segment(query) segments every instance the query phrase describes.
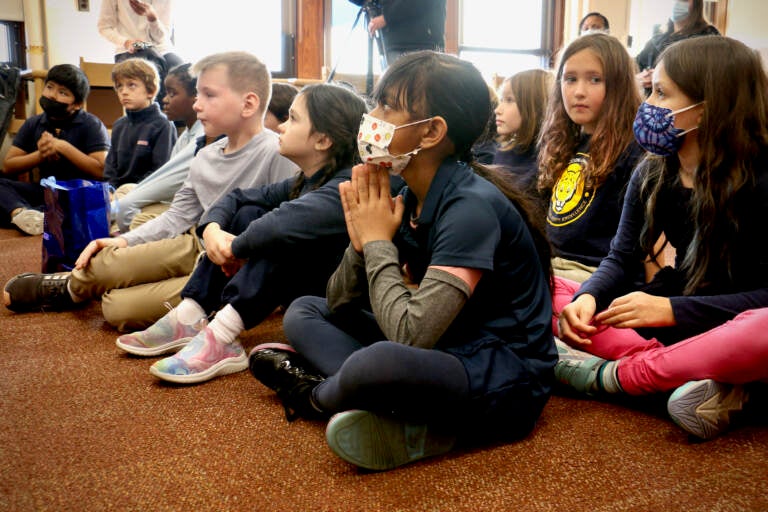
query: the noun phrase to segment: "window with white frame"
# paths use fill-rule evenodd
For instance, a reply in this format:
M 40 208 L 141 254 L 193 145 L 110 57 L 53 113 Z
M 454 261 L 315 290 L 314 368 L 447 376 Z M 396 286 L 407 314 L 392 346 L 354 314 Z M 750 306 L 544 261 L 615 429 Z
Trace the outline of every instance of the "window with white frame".
M 275 77 L 293 76 L 295 72 L 293 41 L 295 30 L 295 0 L 263 0 L 253 1 L 231 0 L 217 0 L 213 9 L 209 0 L 184 0 L 176 3 L 174 15 L 174 43 L 179 54 L 185 61 L 194 62 L 209 54 L 226 51 L 239 50 L 251 52 L 262 60 Z
M 474 63 L 488 80 L 495 74 L 507 76 L 526 69 L 548 67 L 553 50 L 552 44 L 554 0 L 459 0 L 459 56 Z M 336 66 L 339 73 L 365 75 L 368 67 L 368 35 L 363 17 L 353 26 L 360 8 L 347 0 L 331 0 L 330 66 Z M 374 42 L 372 64 L 374 74 L 379 74 L 381 69 L 380 58 Z
M 474 63 L 488 81 L 494 74 L 508 76 L 527 69 L 548 67 L 553 50 L 552 44 L 554 0 L 459 0 L 459 56 Z

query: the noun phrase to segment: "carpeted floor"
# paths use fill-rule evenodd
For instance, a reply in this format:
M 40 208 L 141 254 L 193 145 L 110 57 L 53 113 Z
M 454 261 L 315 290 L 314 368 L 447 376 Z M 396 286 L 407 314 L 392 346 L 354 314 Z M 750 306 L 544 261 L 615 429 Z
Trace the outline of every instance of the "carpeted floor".
M 160 384 L 147 371 L 152 360 L 125 356 L 114 345 L 116 334 L 102 319 L 98 302 L 76 312 L 15 314 L 0 306 L 0 511 L 192 510 L 309 511 L 641 511 L 685 510 L 712 511 L 768 510 L 768 425 L 754 422 L 708 443 L 693 443 L 664 416 L 656 401 L 629 406 L 555 396 L 551 399 L 534 433 L 519 443 L 454 453 L 383 473 L 363 472 L 336 458 L 324 444 L 324 424 L 304 421 L 286 423 L 280 403 L 245 371 L 190 388 Z M 23 237 L 10 230 L 0 230 L 0 283 L 19 272 L 39 270 L 40 237 Z M 278 315 L 245 336 L 246 349 L 257 343 L 283 339 Z

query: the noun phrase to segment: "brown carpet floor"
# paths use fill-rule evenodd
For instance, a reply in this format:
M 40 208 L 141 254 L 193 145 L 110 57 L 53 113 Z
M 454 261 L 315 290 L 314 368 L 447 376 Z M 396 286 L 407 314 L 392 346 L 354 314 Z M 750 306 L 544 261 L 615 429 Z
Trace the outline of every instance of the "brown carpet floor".
M 656 401 L 631 406 L 554 396 L 534 432 L 526 439 L 516 443 L 454 453 L 383 473 L 363 472 L 335 457 L 324 443 L 324 424 L 304 421 L 286 422 L 278 400 L 246 372 L 190 387 L 163 385 L 147 373 L 151 360 L 125 356 L 114 345 L 116 334 L 102 319 L 98 302 L 76 312 L 15 314 L 0 306 L 0 511 L 190 510 L 325 511 L 637 511 L 689 510 L 714 511 L 768 510 L 768 427 L 765 422 L 752 423 L 708 443 L 693 443 L 664 416 Z M 10 230 L 0 230 L 0 283 L 23 271 L 38 271 L 40 263 L 40 237 L 23 237 Z M 259 342 L 283 340 L 278 314 L 245 336 L 246 349 Z

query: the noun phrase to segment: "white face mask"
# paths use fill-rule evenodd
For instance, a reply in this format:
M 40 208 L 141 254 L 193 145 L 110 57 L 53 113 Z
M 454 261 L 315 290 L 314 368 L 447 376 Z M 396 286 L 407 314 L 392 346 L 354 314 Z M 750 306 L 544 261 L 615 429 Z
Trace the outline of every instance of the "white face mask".
M 398 126 L 365 114 L 361 120 L 358 136 L 358 149 L 361 159 L 365 163 L 376 165 L 386 168 L 393 175 L 399 175 L 408 164 L 412 156 L 416 155 L 422 149 L 418 147 L 411 151 L 400 155 L 392 155 L 388 149 L 396 130 L 431 120 L 430 118 Z
M 607 29 L 591 28 L 593 29 L 588 29 L 582 32 L 581 34 L 582 36 L 586 35 L 597 34 L 608 34 L 611 32 Z

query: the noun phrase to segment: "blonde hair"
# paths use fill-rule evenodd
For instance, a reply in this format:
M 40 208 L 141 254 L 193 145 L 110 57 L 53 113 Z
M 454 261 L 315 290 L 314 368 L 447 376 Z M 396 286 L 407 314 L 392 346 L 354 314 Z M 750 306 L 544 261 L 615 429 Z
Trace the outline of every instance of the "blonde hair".
M 147 60 L 139 58 L 130 58 L 114 65 L 112 69 L 111 78 L 116 86 L 118 80 L 133 79 L 141 81 L 149 93 L 155 96 L 159 89 L 159 74 L 155 65 L 151 62 Z
M 222 66 L 226 68 L 230 88 L 239 93 L 253 92 L 259 97 L 260 103 L 259 110 L 264 114 L 271 99 L 272 86 L 270 73 L 264 64 L 257 57 L 247 52 L 237 51 L 213 54 L 205 57 L 193 65 L 193 73 L 199 75 L 211 68 L 218 66 Z

